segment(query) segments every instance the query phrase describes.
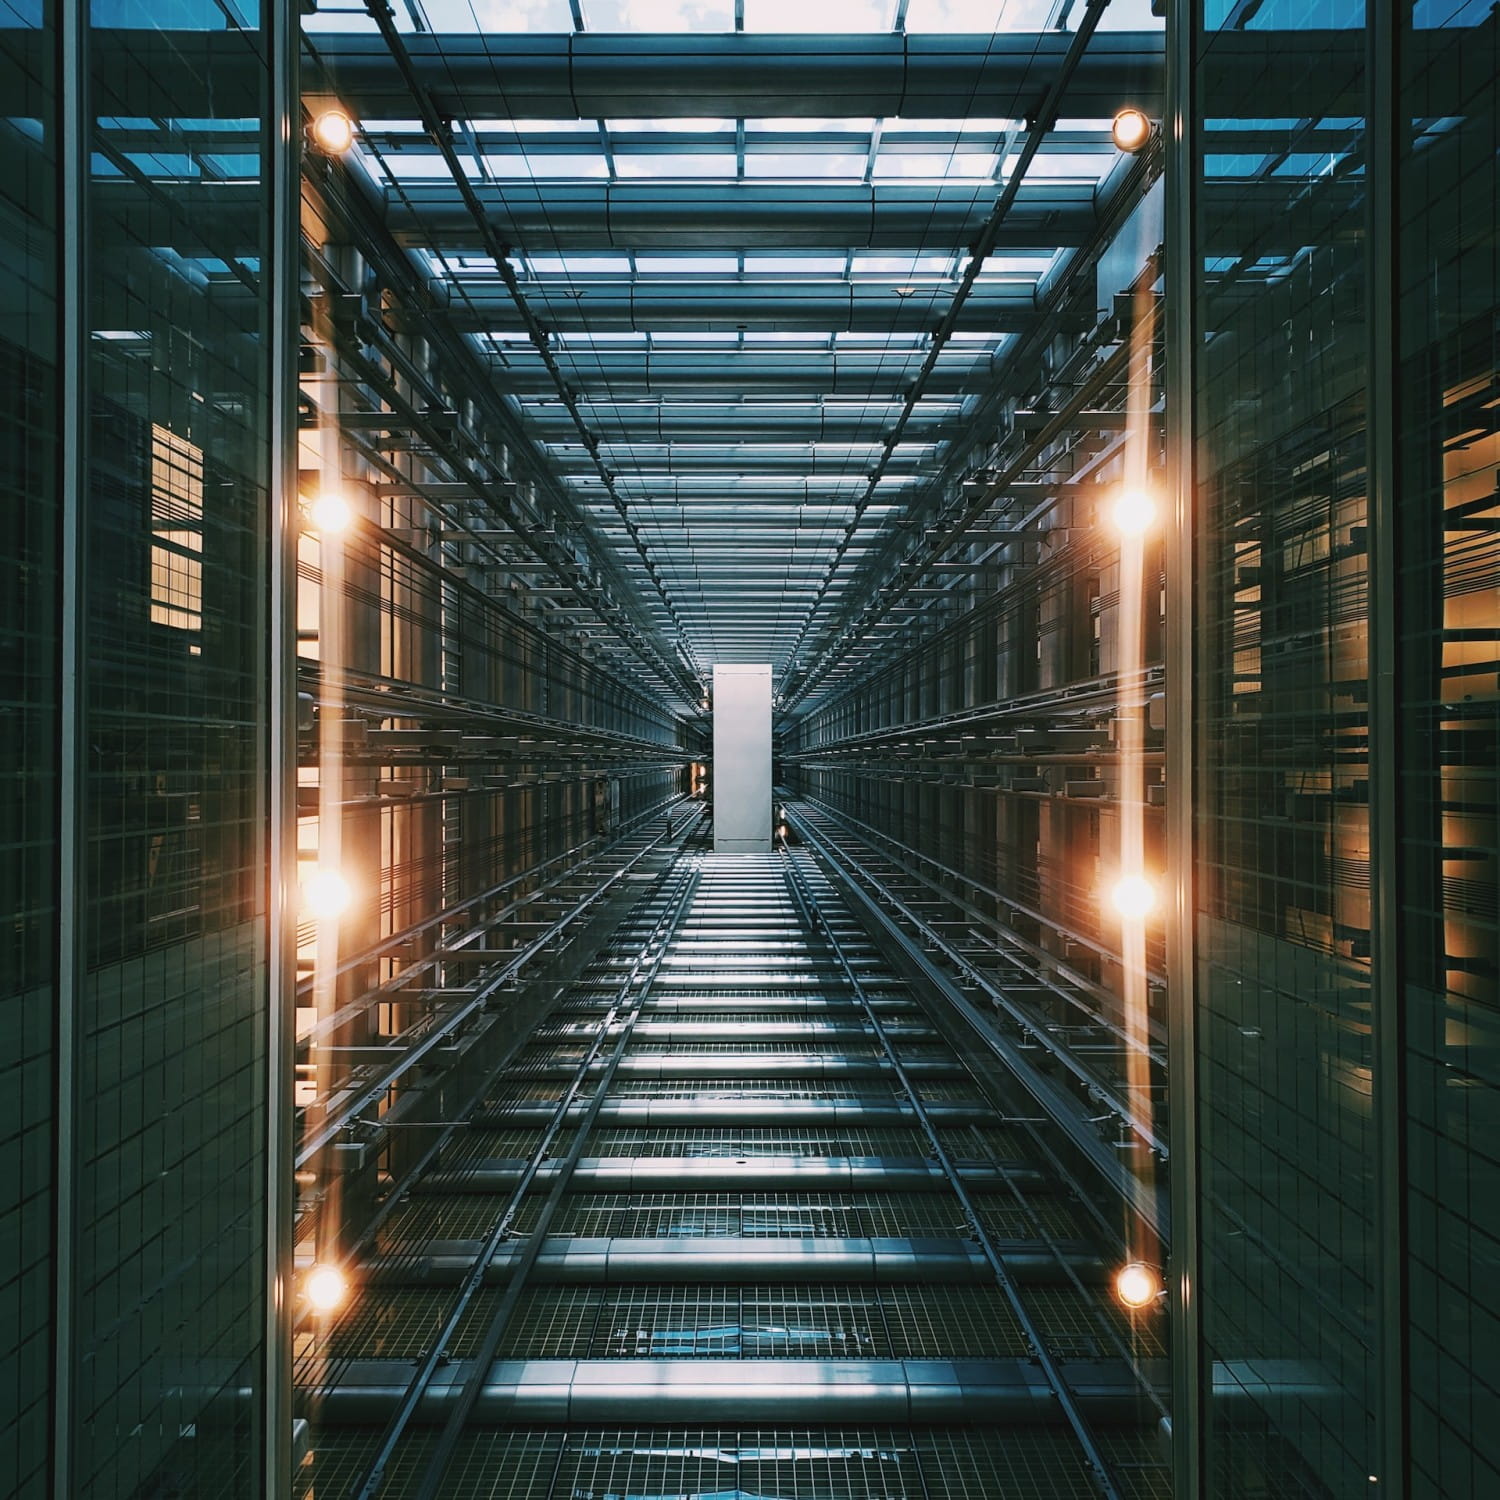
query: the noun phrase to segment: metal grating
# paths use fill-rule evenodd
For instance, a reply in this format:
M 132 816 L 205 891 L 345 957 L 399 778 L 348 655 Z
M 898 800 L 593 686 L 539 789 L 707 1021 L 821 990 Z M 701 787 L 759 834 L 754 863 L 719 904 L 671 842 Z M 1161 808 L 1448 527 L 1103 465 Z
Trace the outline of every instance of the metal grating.
M 899 1096 L 886 1080 L 879 1078 L 799 1082 L 792 1080 L 763 1083 L 731 1078 L 695 1078 L 681 1081 L 625 1078 L 614 1082 L 610 1096 L 647 1096 L 664 1100 L 743 1101 L 766 1102 L 867 1099 L 894 1104 Z
M 1140 1358 L 1166 1358 L 1166 1319 L 1152 1312 L 1131 1316 L 1107 1297 L 1085 1297 L 1070 1288 L 1033 1288 L 1028 1291 L 1027 1304 L 1050 1348 L 1064 1358 L 1116 1357 L 1121 1346 Z M 1112 1328 L 1120 1341 L 1116 1344 L 1107 1331 Z
M 1165 1449 L 1165 1441 L 1159 1433 L 1103 1432 L 1098 1435 L 1099 1444 L 1125 1500 L 1171 1500 L 1172 1493 L 1170 1465 Z M 1268 1490 L 1268 1494 L 1279 1492 Z
M 816 1157 L 839 1156 L 922 1156 L 926 1146 L 917 1130 L 846 1128 L 826 1131 L 764 1128 L 726 1129 L 667 1129 L 647 1130 L 603 1130 L 590 1141 L 590 1152 L 600 1156 L 721 1158 L 735 1156 L 800 1155 Z
M 547 1500 L 551 1497 L 572 1500 L 567 1491 L 556 1488 L 556 1476 L 566 1436 L 558 1431 L 514 1429 L 469 1431 L 464 1434 L 440 1491 L 443 1500 Z M 421 1471 L 411 1471 L 403 1481 L 389 1480 L 380 1492 L 381 1500 L 402 1500 L 416 1493 Z M 324 1500 L 309 1495 L 306 1500 Z
M 444 1148 L 442 1166 L 448 1169 L 460 1169 L 464 1166 L 489 1159 L 516 1159 L 529 1157 L 536 1147 L 542 1132 L 541 1128 L 488 1129 L 473 1127 L 457 1133 Z M 554 1140 L 552 1152 L 555 1156 L 565 1155 L 571 1145 L 574 1132 L 571 1127 L 565 1127 Z
M 1089 1227 L 1083 1213 L 1060 1196 L 1033 1194 L 1026 1199 L 1025 1208 L 1001 1198 L 979 1200 L 980 1217 L 986 1229 L 999 1239 L 1029 1239 L 1035 1237 L 1038 1226 L 1055 1240 L 1072 1241 L 1089 1238 Z
M 380 1429 L 323 1428 L 315 1424 L 314 1445 L 293 1476 L 293 1500 L 344 1500 L 372 1460 L 381 1437 Z M 392 1458 L 381 1500 L 411 1493 L 424 1472 L 434 1435 L 415 1429 L 406 1435 Z
M 335 1360 L 347 1358 L 411 1360 L 428 1352 L 457 1296 L 456 1288 L 409 1288 L 372 1287 L 353 1304 L 324 1343 L 325 1354 Z M 475 1350 L 490 1312 L 501 1294 L 487 1289 L 476 1294 L 446 1350 L 452 1358 L 461 1358 Z
M 483 1238 L 502 1211 L 504 1200 L 481 1194 L 423 1194 L 410 1200 L 396 1211 L 377 1236 L 377 1250 L 383 1254 L 420 1249 L 428 1240 L 470 1240 Z
M 598 1287 L 545 1288 L 533 1287 L 521 1299 L 513 1314 L 500 1347 L 500 1358 L 584 1358 L 592 1347 L 606 1297 L 604 1290 Z
M 777 1500 L 923 1500 L 924 1492 L 910 1435 L 886 1430 L 794 1430 L 732 1431 L 664 1429 L 660 1431 L 571 1433 L 559 1465 L 551 1500 L 620 1500 L 626 1497 L 702 1497 L 773 1497 Z
M 1025 1337 L 999 1290 L 981 1287 L 894 1286 L 881 1289 L 880 1296 L 894 1356 L 910 1358 L 979 1358 L 1023 1356 L 1028 1352 Z
M 1076 1444 L 1067 1432 L 1031 1429 L 996 1431 L 967 1428 L 918 1431 L 914 1437 L 928 1500 L 1097 1500 L 1097 1493 Z

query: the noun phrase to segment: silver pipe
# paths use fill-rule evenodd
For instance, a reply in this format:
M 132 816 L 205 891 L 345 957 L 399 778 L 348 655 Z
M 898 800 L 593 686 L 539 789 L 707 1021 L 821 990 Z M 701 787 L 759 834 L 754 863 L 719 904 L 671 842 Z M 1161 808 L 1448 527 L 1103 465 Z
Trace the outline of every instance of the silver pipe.
M 559 1359 L 495 1361 L 471 1414 L 476 1423 L 627 1425 L 712 1422 L 739 1426 L 783 1424 L 791 1411 L 803 1422 L 916 1423 L 1057 1424 L 1061 1417 L 1053 1392 L 1030 1360 Z M 316 1414 L 327 1425 L 382 1421 L 405 1388 L 410 1362 L 395 1360 L 353 1360 L 339 1367 L 336 1381 L 316 1393 Z M 1072 1361 L 1072 1390 L 1096 1424 L 1135 1425 L 1149 1419 L 1128 1367 L 1120 1361 Z M 469 1362 L 453 1362 L 436 1374 L 416 1415 L 417 1422 L 442 1422 L 470 1374 Z
M 909 1105 L 894 1099 L 829 1099 L 795 1100 L 781 1096 L 761 1097 L 728 1093 L 683 1099 L 622 1096 L 606 1100 L 597 1113 L 597 1123 L 606 1126 L 699 1126 L 730 1124 L 750 1128 L 763 1127 L 916 1124 L 916 1116 Z M 473 1118 L 478 1127 L 503 1128 L 545 1123 L 553 1115 L 555 1104 L 526 1102 L 483 1111 Z M 935 1120 L 945 1124 L 996 1123 L 995 1110 L 986 1103 L 936 1102 L 926 1107 Z M 568 1110 L 568 1119 L 580 1118 L 588 1106 L 576 1104 Z
M 886 1077 L 890 1074 L 889 1065 L 879 1057 L 852 1057 L 814 1053 L 673 1053 L 635 1054 L 621 1060 L 618 1073 L 629 1077 L 666 1080 L 703 1078 L 830 1079 Z M 929 1079 L 958 1079 L 967 1076 L 957 1060 L 927 1059 L 906 1062 L 908 1072 Z M 520 1075 L 529 1080 L 571 1079 L 576 1065 L 548 1062 L 537 1067 L 522 1067 Z
M 570 1191 L 588 1192 L 647 1193 L 718 1190 L 827 1192 L 843 1188 L 913 1191 L 943 1190 L 948 1182 L 937 1163 L 926 1158 L 834 1157 L 747 1154 L 718 1157 L 601 1157 L 581 1159 L 570 1179 Z M 495 1192 L 518 1181 L 526 1163 L 511 1159 L 487 1159 L 459 1169 L 434 1171 L 412 1185 L 413 1193 Z M 1056 1180 L 1027 1166 L 973 1165 L 960 1168 L 964 1183 L 975 1191 L 1001 1191 L 1012 1181 L 1029 1192 L 1045 1192 L 1056 1186 Z M 535 1181 L 548 1184 L 558 1175 L 558 1163 L 547 1162 L 538 1169 Z
M 547 1239 L 532 1273 L 533 1280 L 550 1284 L 602 1284 L 668 1282 L 755 1284 L 808 1281 L 859 1284 L 984 1284 L 991 1278 L 988 1263 L 972 1240 L 956 1238 L 739 1237 L 590 1238 L 559 1236 Z M 458 1281 L 472 1263 L 480 1242 L 431 1240 L 420 1255 L 402 1254 L 368 1260 L 360 1272 L 362 1280 L 383 1286 L 443 1285 Z M 1067 1284 L 1056 1258 L 1039 1241 L 997 1241 L 1003 1261 L 1017 1280 L 1029 1284 Z M 1080 1279 L 1102 1283 L 1109 1273 L 1103 1258 L 1084 1245 L 1069 1245 L 1061 1253 Z M 485 1281 L 498 1284 L 507 1280 L 520 1252 L 516 1246 L 502 1246 L 488 1266 Z

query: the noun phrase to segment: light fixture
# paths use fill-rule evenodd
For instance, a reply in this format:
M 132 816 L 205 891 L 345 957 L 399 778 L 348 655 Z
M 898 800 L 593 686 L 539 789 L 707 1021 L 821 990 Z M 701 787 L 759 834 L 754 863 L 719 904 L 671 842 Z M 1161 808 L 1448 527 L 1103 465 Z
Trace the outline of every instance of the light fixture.
M 1117 914 L 1126 921 L 1140 921 L 1149 915 L 1155 907 L 1157 896 L 1153 883 L 1144 875 L 1136 873 L 1122 876 L 1114 883 L 1109 892 L 1110 903 Z
M 1122 536 L 1131 537 L 1143 535 L 1154 524 L 1157 512 L 1156 502 L 1147 491 L 1127 486 L 1118 493 L 1110 509 L 1110 516 L 1113 526 Z
M 1152 123 L 1142 110 L 1134 107 L 1126 107 L 1117 113 L 1112 122 L 1111 135 L 1115 147 L 1120 151 L 1133 154 L 1141 150 L 1151 138 Z
M 342 1269 L 333 1264 L 319 1263 L 310 1267 L 303 1280 L 303 1293 L 311 1307 L 320 1314 L 327 1314 L 338 1310 L 347 1299 L 349 1288 L 348 1280 Z
M 347 910 L 353 900 L 353 893 L 349 884 L 339 871 L 320 867 L 307 875 L 301 882 L 301 901 L 305 913 L 319 919 L 336 919 Z
M 918 289 L 914 286 L 898 286 L 893 289 L 895 295 L 904 299 L 909 296 L 915 294 Z
M 1162 1292 L 1160 1279 L 1156 1271 L 1144 1262 L 1132 1261 L 1120 1268 L 1114 1279 L 1114 1291 L 1117 1298 L 1124 1306 L 1132 1310 L 1140 1310 L 1153 1304 Z
M 338 534 L 348 530 L 354 519 L 354 511 L 345 496 L 336 490 L 328 490 L 321 493 L 310 502 L 307 508 L 308 517 L 314 528 L 321 533 L 329 535 Z
M 329 108 L 318 114 L 309 126 L 309 139 L 318 150 L 329 155 L 341 155 L 349 150 L 354 142 L 354 124 L 349 115 L 341 108 Z

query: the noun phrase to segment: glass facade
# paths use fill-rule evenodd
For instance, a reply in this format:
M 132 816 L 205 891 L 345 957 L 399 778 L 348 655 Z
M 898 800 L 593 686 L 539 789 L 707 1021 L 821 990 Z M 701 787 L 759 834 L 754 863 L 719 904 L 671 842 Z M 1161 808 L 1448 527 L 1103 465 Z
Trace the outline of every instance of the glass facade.
M 0 1144 L 8 1169 L 0 1174 L 0 1282 L 6 1310 L 0 1317 L 0 1492 L 27 1497 L 44 1493 L 52 1385 L 50 1321 L 53 1228 L 54 1020 L 57 1004 L 57 890 L 59 513 L 58 259 L 56 18 L 49 8 L 22 0 L 0 6 L 0 86 L 7 103 L 0 121 L 0 253 L 7 272 L 0 280 L 0 551 L 7 585 L 0 595 L 0 909 L 6 914 L 0 949 Z
M 1195 1286 L 1197 1378 L 1188 1411 L 1177 1413 L 1206 1495 L 1220 1496 L 1484 1495 L 1500 1487 L 1495 1435 L 1478 1416 L 1496 1397 L 1483 1353 L 1495 1337 L 1482 1280 L 1500 1250 L 1480 1185 L 1493 1177 L 1496 1094 L 1495 736 L 1497 697 L 1495 130 L 1496 27 L 1490 13 L 1453 3 L 1391 12 L 1346 2 L 1304 7 L 1211 3 L 1195 9 L 1180 84 L 1190 253 L 1178 326 L 1190 336 L 1191 616 L 1195 652 L 1189 722 L 1193 854 L 1191 961 L 1177 992 L 1192 1008 L 1193 1050 L 1173 1063 L 1197 1107 L 1179 1119 L 1178 1151 L 1194 1155 L 1200 1236 L 1178 1254 Z
M 272 196 L 285 176 L 271 167 L 286 109 L 273 95 L 273 33 L 282 21 L 241 4 L 57 6 L 22 0 L 0 12 L 6 102 L 0 405 L 6 551 L 3 840 L 7 920 L 0 1044 L 7 1109 L 3 1198 L 7 1337 L 0 1370 L 0 1490 L 21 1496 L 260 1495 L 266 1378 L 268 1129 L 270 1080 L 273 751 L 271 720 L 272 405 L 277 391 Z

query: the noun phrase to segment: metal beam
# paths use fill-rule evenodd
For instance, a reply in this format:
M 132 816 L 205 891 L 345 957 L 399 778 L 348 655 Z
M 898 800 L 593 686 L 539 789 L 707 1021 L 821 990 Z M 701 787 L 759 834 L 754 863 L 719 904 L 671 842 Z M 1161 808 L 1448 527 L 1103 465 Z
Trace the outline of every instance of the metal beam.
M 418 34 L 407 40 L 414 67 L 438 105 L 455 117 L 473 119 L 757 118 L 850 116 L 948 119 L 981 101 L 988 116 L 1018 119 L 1030 113 L 1052 82 L 1071 38 L 1065 31 L 961 35 L 847 34 Z M 1110 118 L 1127 101 L 1156 114 L 1163 103 L 1163 42 L 1159 31 L 1112 33 L 1099 39 L 1061 100 L 1070 119 Z M 372 118 L 404 118 L 410 113 L 407 88 L 376 35 L 323 32 L 306 39 L 347 107 Z
M 611 182 L 602 180 L 476 184 L 477 195 L 499 238 L 524 251 L 672 248 L 872 248 L 913 250 L 924 244 L 964 242 L 982 227 L 989 205 L 972 181 L 942 184 L 722 182 Z M 996 245 L 1000 251 L 1037 251 L 1082 244 L 1096 223 L 1092 183 L 1046 183 L 1023 190 Z M 481 240 L 455 189 L 445 184 L 422 181 L 403 184 L 401 196 L 388 202 L 386 223 L 402 243 L 458 251 L 479 248 Z
M 716 278 L 649 282 L 527 281 L 527 301 L 549 332 L 779 330 L 784 331 L 901 333 L 932 331 L 947 310 L 954 286 L 946 282 L 896 289 L 890 282 L 865 283 L 836 279 L 732 279 Z M 1016 332 L 1032 327 L 1038 315 L 1034 286 L 1027 282 L 1001 282 L 974 288 L 955 326 L 965 331 Z M 451 288 L 447 318 L 462 331 L 521 332 L 523 326 L 508 291 L 495 282 L 466 280 Z

